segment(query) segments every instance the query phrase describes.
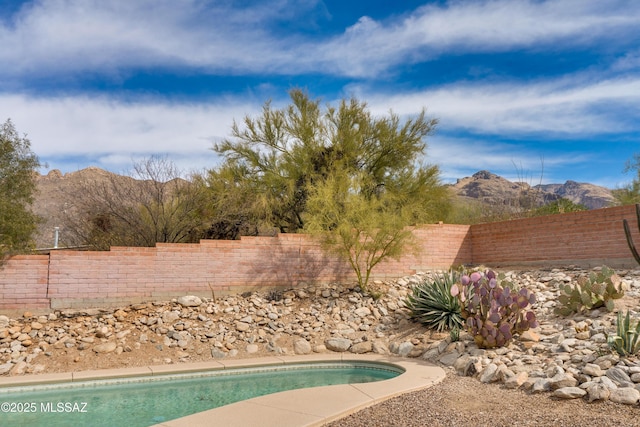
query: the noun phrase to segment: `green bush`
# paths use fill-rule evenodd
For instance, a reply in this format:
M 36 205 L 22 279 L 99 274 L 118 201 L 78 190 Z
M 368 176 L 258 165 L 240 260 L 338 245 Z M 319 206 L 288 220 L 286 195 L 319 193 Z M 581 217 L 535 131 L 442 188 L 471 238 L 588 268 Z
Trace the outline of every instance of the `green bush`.
M 615 273 L 613 269 L 603 266 L 600 272 L 591 272 L 588 277 L 582 279 L 575 284 L 560 285 L 561 294 L 558 299 L 560 306 L 555 309 L 555 313 L 564 316 L 589 310 L 604 307 L 610 312 L 614 310 L 614 299 L 620 299 L 624 294 L 625 286 L 620 277 Z
M 411 312 L 411 318 L 415 321 L 422 323 L 428 328 L 441 332 L 448 330 L 453 331 L 458 330 L 464 326 L 464 320 L 460 313 L 461 309 L 458 299 L 451 295 L 451 287 L 458 282 L 460 278 L 460 273 L 454 270 L 450 270 L 449 272 L 440 274 L 432 280 L 426 280 L 412 289 L 412 293 L 408 295 L 405 303 Z
M 631 322 L 628 309 L 626 315 L 623 319 L 622 312 L 618 312 L 617 319 L 616 336 L 607 336 L 607 342 L 610 348 L 614 349 L 622 356 L 635 355 L 640 349 L 640 321 L 636 322 L 635 328 Z

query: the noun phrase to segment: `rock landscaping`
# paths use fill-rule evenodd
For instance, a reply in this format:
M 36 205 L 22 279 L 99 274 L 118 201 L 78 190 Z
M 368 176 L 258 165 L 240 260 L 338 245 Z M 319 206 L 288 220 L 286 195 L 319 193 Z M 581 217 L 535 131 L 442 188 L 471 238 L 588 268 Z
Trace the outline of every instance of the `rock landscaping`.
M 332 352 L 393 354 L 401 357 L 425 359 L 445 366 L 461 375 L 475 377 L 479 382 L 501 384 L 503 388 L 524 390 L 529 393 L 548 393 L 556 399 L 582 399 L 587 402 L 609 401 L 625 405 L 637 405 L 640 401 L 640 363 L 634 358 L 623 358 L 608 348 L 606 335 L 615 333 L 615 313 L 602 308 L 564 317 L 554 313 L 561 284 L 573 283 L 590 272 L 576 268 L 522 271 L 503 271 L 509 280 L 534 292 L 537 300 L 534 308 L 540 327 L 524 332 L 506 347 L 487 350 L 479 349 L 470 336 L 462 332 L 459 341 L 452 342 L 448 333 L 435 333 L 410 320 L 404 301 L 412 286 L 429 279 L 438 272 L 421 273 L 389 282 L 375 282 L 373 288 L 383 296 L 377 300 L 355 288 L 340 285 L 304 286 L 291 290 L 249 294 L 210 299 L 189 295 L 171 301 L 132 305 L 114 309 L 63 310 L 44 315 L 25 313 L 19 319 L 0 315 L 0 375 L 8 376 L 116 367 L 188 362 L 215 359 L 243 358 L 273 354 L 281 355 Z M 616 310 L 637 310 L 640 293 L 640 270 L 617 271 L 627 286 L 624 298 L 616 300 Z

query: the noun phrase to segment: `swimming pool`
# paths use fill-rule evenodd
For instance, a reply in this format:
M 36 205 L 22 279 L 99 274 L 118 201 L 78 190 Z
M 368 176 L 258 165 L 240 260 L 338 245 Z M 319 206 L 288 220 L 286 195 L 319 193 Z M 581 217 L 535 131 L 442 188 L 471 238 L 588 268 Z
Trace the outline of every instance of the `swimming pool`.
M 365 383 L 394 378 L 405 371 L 401 368 L 389 364 L 373 362 L 315 362 L 273 366 L 195 372 L 190 373 L 31 386 L 0 388 L 1 414 L 2 425 L 27 426 L 120 426 L 144 427 L 251 398 L 282 391 L 329 385 Z

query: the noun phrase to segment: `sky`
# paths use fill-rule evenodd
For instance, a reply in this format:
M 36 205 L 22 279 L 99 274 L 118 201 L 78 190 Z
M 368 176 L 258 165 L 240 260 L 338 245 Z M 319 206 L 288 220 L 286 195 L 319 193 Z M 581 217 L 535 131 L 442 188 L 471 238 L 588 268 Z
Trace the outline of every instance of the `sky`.
M 406 120 L 423 111 L 440 122 L 434 134 L 427 137 L 426 163 L 439 165 L 444 183 L 484 170 L 532 184 L 577 181 L 618 188 L 635 177 L 624 166 L 640 149 L 640 2 L 636 0 L 456 0 L 445 1 L 195 0 L 0 0 L 0 123 L 10 118 L 18 132 L 27 136 L 44 166 L 42 174 L 56 168 L 67 174 L 94 165 L 120 174 L 132 169 L 133 163 L 154 155 L 165 156 L 184 171 L 200 171 L 218 166 L 221 160 L 211 149 L 215 142 L 230 137 L 232 123 L 259 114 L 266 100 L 277 108 L 289 104 L 288 90 L 302 88 L 323 105 L 336 105 L 342 99 L 354 97 L 366 103 L 373 114 L 383 116 L 391 111 Z

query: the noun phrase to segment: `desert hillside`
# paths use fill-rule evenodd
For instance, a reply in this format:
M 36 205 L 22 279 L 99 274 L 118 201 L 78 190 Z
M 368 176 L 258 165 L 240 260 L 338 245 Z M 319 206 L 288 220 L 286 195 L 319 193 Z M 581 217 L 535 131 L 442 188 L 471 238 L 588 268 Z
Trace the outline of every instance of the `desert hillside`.
M 34 212 L 43 218 L 36 238 L 37 248 L 51 248 L 54 243 L 54 228 L 59 226 L 59 246 L 66 246 L 70 243 L 64 239 L 68 234 L 65 228 L 65 218 L 79 214 L 78 200 L 83 197 L 84 188 L 88 188 L 87 183 L 105 183 L 114 178 L 128 180 L 133 184 L 137 181 L 132 178 L 122 176 L 94 167 L 90 167 L 79 171 L 63 174 L 54 169 L 46 175 L 38 175 L 37 180 L 38 191 L 33 207 Z M 549 184 L 533 186 L 522 182 L 513 182 L 488 171 L 480 171 L 469 177 L 462 178 L 451 186 L 457 196 L 463 199 L 472 199 L 495 205 L 506 205 L 517 199 L 525 192 L 535 192 L 537 199 L 546 204 L 562 197 L 592 209 L 610 206 L 614 199 L 609 189 L 591 184 L 568 181 L 563 184 Z

